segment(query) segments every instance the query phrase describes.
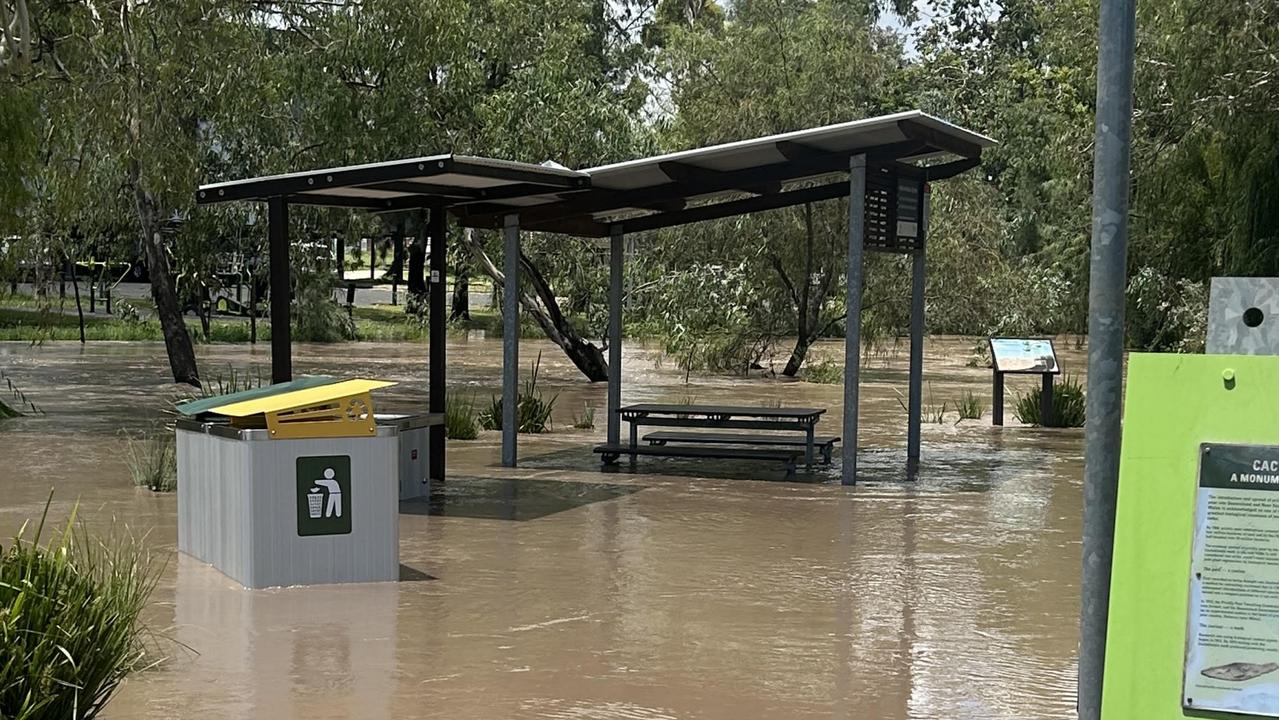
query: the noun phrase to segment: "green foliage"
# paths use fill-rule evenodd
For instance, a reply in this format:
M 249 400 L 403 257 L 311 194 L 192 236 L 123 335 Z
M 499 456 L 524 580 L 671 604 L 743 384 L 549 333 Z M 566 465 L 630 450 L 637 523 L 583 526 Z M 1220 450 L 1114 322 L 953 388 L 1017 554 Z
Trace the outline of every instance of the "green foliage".
M 844 379 L 844 370 L 843 363 L 827 358 L 817 362 L 809 362 L 803 372 L 802 379 L 808 382 L 823 384 L 841 384 Z
M 128 539 L 95 541 L 75 526 L 74 513 L 65 530 L 46 545 L 40 545 L 49 505 L 30 539 L 25 537 L 26 525 L 6 548 L 0 548 L 0 662 L 0 717 L 16 720 L 78 720 L 98 717 L 124 677 L 144 666 L 141 615 L 157 578 L 139 541 Z
M 983 400 L 970 390 L 966 389 L 961 394 L 960 398 L 957 402 L 956 407 L 959 416 L 957 422 L 964 420 L 979 420 L 984 414 L 986 410 L 986 406 Z
M 1086 401 L 1083 387 L 1073 377 L 1067 376 L 1055 385 L 1053 396 L 1053 416 L 1048 423 L 1044 423 L 1040 413 L 1042 392 L 1040 387 L 1036 386 L 1026 393 L 1018 395 L 1014 413 L 1017 420 L 1024 424 L 1037 426 L 1067 428 L 1084 426 Z
M 518 393 L 517 406 L 517 433 L 543 433 L 549 430 L 553 410 L 558 394 L 546 399 L 537 385 L 540 369 L 541 354 L 539 353 L 531 374 Z M 485 430 L 501 430 L 503 421 L 502 407 L 504 402 L 501 397 L 493 396 L 488 408 L 479 413 L 479 423 Z
M 574 414 L 572 426 L 577 429 L 583 429 L 585 430 L 594 429 L 595 425 L 595 409 L 589 405 L 584 405 L 581 415 Z
M 450 395 L 446 398 L 444 418 L 445 422 L 446 437 L 450 439 L 463 440 L 475 440 L 479 434 L 479 425 L 477 421 L 477 415 L 473 400 Z
M 177 488 L 177 476 L 175 439 L 173 431 L 167 428 L 159 428 L 154 431 L 135 436 L 125 433 L 127 452 L 126 459 L 134 485 L 156 492 L 174 492 Z

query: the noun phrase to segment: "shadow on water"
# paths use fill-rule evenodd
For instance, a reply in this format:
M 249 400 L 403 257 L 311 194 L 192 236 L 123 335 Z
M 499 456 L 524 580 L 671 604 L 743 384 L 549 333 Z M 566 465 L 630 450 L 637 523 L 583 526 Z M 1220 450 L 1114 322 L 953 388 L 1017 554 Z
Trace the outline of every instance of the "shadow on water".
M 644 489 L 639 486 L 598 483 L 564 482 L 551 480 L 490 478 L 461 476 L 452 478 L 432 488 L 430 499 L 406 501 L 400 503 L 400 512 L 404 514 L 521 521 L 533 520 L 591 504 L 626 496 Z

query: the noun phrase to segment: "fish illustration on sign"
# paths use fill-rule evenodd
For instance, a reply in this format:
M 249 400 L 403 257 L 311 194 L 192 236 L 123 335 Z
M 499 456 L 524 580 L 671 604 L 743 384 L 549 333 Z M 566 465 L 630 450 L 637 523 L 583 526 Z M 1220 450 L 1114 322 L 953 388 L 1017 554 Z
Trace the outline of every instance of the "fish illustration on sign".
M 1233 682 L 1244 682 L 1267 674 L 1279 669 L 1279 663 L 1259 663 L 1235 662 L 1203 669 L 1200 674 L 1212 679 Z

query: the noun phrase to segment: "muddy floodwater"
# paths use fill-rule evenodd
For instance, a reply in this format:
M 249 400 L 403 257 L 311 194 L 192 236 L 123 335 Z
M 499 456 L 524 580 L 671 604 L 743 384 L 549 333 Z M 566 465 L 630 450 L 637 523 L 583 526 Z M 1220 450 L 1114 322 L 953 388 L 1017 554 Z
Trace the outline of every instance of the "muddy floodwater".
M 813 718 L 986 720 L 1067 717 L 1074 710 L 1082 493 L 1082 431 L 1020 428 L 1012 417 L 1012 395 L 1037 380 L 1010 381 L 1008 428 L 991 428 L 989 409 L 982 420 L 924 424 L 921 478 L 904 483 L 906 351 L 880 353 L 865 363 L 861 413 L 862 485 L 841 487 L 836 465 L 785 482 L 780 466 L 640 458 L 638 472 L 601 473 L 589 447 L 604 436 L 605 387 L 586 384 L 552 345 L 530 340 L 520 350 L 525 369 L 542 352 L 541 385 L 556 398 L 554 432 L 521 438 L 522 468 L 500 468 L 497 433 L 449 445 L 449 478 L 430 504 L 404 505 L 400 516 L 401 582 L 249 591 L 176 551 L 176 497 L 133 488 L 121 434 L 158 424 L 173 390 L 160 344 L 0 344 L 0 369 L 48 414 L 0 423 L 0 537 L 11 537 L 25 519 L 37 516 L 54 487 L 53 516 L 65 519 L 75 501 L 91 528 L 142 533 L 164 571 L 146 617 L 163 664 L 129 679 L 108 707 L 107 718 L 451 718 Z M 623 400 L 827 407 L 817 432 L 840 434 L 842 387 L 772 379 L 686 375 L 653 351 L 631 345 L 625 350 Z M 416 344 L 297 345 L 294 372 L 381 377 L 402 383 L 379 395 L 379 410 L 420 410 L 425 404 L 427 348 Z M 990 371 L 966 366 L 975 340 L 930 341 L 926 352 L 925 403 L 951 406 L 965 388 L 990 401 Z M 500 385 L 500 341 L 461 337 L 450 340 L 449 387 L 485 405 Z M 269 376 L 268 347 L 206 346 L 199 349 L 205 377 L 254 368 Z M 1085 358 L 1072 342 L 1057 342 L 1064 368 L 1082 380 Z M 595 430 L 570 429 L 586 405 L 597 409 Z M 818 349 L 834 357 L 842 344 Z

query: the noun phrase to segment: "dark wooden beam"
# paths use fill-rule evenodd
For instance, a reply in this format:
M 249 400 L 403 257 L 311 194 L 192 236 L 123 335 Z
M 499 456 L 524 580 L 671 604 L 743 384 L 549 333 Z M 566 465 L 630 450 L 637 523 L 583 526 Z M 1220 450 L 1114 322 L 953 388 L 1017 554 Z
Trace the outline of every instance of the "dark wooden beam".
M 914 120 L 907 119 L 898 121 L 898 127 L 907 138 L 924 142 L 933 147 L 966 158 L 975 158 L 980 157 L 982 149 L 979 145 L 955 137 Z

